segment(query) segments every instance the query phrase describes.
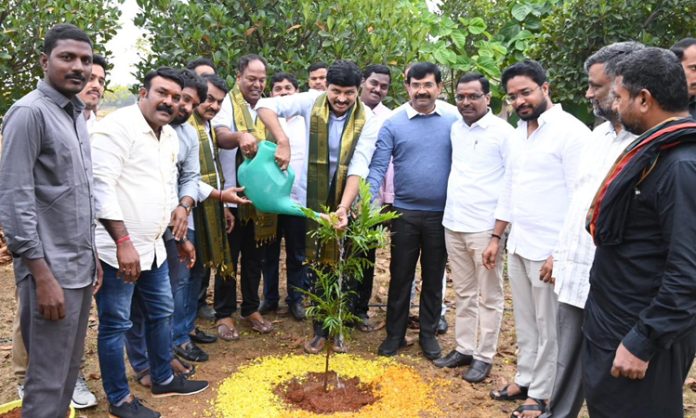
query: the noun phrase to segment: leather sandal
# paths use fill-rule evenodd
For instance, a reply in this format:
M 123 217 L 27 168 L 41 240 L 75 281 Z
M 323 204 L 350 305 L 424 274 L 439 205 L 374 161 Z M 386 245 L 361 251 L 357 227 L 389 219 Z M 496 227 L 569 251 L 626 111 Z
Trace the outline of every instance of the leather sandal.
M 253 330 L 258 332 L 262 334 L 266 334 L 272 332 L 273 328 L 272 324 L 263 318 L 260 313 L 254 311 L 251 315 L 241 318 L 249 322 Z
M 503 388 L 499 390 L 494 390 L 490 392 L 490 396 L 493 400 L 500 401 L 526 400 L 527 398 L 528 387 L 518 386 L 521 392 L 510 396 L 509 391 L 508 391 L 512 383 L 510 383 Z
M 544 400 L 535 398 L 526 398 L 532 400 L 536 403 L 532 404 L 523 404 L 516 408 L 511 415 L 511 418 L 522 418 L 525 411 L 530 411 L 539 412 L 537 417 L 543 414 L 546 410 L 546 403 Z
M 317 354 L 321 352 L 325 346 L 326 340 L 325 338 L 317 335 L 315 336 L 304 344 L 304 351 L 309 354 Z
M 233 320 L 230 318 L 224 318 L 219 320 L 218 320 L 216 325 L 217 329 L 218 337 L 225 341 L 234 341 L 239 339 L 240 337 Z
M 170 365 L 174 374 L 183 376 L 188 379 L 195 374 L 196 369 L 195 365 L 193 365 L 182 360 L 177 357 L 173 357 L 170 363 Z

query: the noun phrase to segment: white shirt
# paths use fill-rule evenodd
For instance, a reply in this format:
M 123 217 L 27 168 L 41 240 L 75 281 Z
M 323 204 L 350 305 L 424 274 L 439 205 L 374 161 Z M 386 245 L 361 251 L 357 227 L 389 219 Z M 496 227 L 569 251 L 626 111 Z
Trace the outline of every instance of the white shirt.
M 92 111 L 90 111 L 90 115 L 88 119 L 86 119 L 86 125 L 89 133 L 91 134 L 94 130 L 94 128 L 97 122 L 97 118 L 95 113 Z
M 289 165 L 295 174 L 295 179 L 291 191 L 291 198 L 295 201 L 304 205 L 306 198 L 306 182 L 303 180 L 304 176 L 302 171 L 305 166 L 305 161 L 307 157 L 307 137 L 304 117 L 297 116 L 289 119 L 281 118 L 279 120 L 284 132 L 288 136 L 291 152 L 291 159 Z
M 238 148 L 236 147 L 232 149 L 225 149 L 219 148 L 218 154 L 225 181 L 223 187 L 224 189 L 237 186 L 236 175 L 236 156 Z M 238 132 L 234 120 L 233 109 L 230 96 L 228 93 L 222 103 L 221 108 L 217 115 L 211 121 L 213 128 L 221 127 L 227 127 L 233 132 Z M 256 112 L 250 104 L 246 103 L 253 121 L 256 122 Z M 225 206 L 234 207 L 238 205 L 230 203 Z
M 590 286 L 589 280 L 590 270 L 594 259 L 595 247 L 590 235 L 586 230 L 586 216 L 595 195 L 607 173 L 621 153 L 636 137 L 624 129 L 617 135 L 610 123 L 606 122 L 596 127 L 584 146 L 581 158 L 581 172 L 573 189 L 572 199 L 559 236 L 558 243 L 553 253 L 554 260 L 553 273 L 555 280 L 554 288 L 559 301 L 583 309 L 587 298 Z
M 170 125 L 163 126 L 159 140 L 142 115 L 138 103 L 115 111 L 101 120 L 90 137 L 92 149 L 96 214 L 99 219 L 115 220 L 124 222 L 132 242 L 140 257 L 141 271 L 150 270 L 156 256 L 158 267 L 167 260 L 162 237 L 171 219 L 171 213 L 178 203 L 177 192 L 177 158 L 179 143 L 177 135 Z M 116 243 L 100 223 L 96 230 L 96 242 L 100 259 L 117 269 Z
M 303 116 L 305 122 L 306 136 L 306 155 L 309 156 L 309 142 L 311 118 L 311 114 L 315 101 L 324 91 L 310 90 L 305 92 L 287 96 L 261 99 L 257 104 L 256 109 L 267 108 L 272 110 L 280 117 L 289 118 L 295 116 Z M 369 107 L 365 107 L 366 113 L 366 122 L 362 130 L 349 165 L 347 176 L 357 175 L 365 179 L 369 173 L 369 164 L 373 154 L 381 122 L 380 118 L 375 118 Z M 339 144 L 347 114 L 337 117 L 331 111 L 329 121 L 329 146 Z M 301 181 L 306 191 L 308 158 L 305 158 L 302 170 L 302 179 L 296 174 L 296 181 Z M 306 192 L 304 196 L 298 196 L 298 203 L 306 206 Z
M 538 118 L 538 128 L 527 138 L 527 122 L 521 120 L 518 124 L 516 137 L 511 143 L 510 168 L 506 173 L 505 187 L 495 213 L 497 219 L 512 222 L 507 245 L 508 252 L 533 261 L 545 260 L 556 246 L 558 235 L 562 225 L 570 202 L 572 186 L 576 182 L 583 142 L 591 132 L 582 122 L 563 110 L 560 104 L 555 104 Z
M 505 169 L 509 152 L 509 142 L 515 137 L 515 129 L 507 122 L 496 116 L 489 110 L 481 119 L 469 126 L 461 119 L 455 122 L 451 127 L 452 163 L 448 182 L 447 197 L 443 218 L 443 225 L 451 231 L 470 233 L 491 230 L 495 223 L 495 211 L 498 199 L 503 189 Z

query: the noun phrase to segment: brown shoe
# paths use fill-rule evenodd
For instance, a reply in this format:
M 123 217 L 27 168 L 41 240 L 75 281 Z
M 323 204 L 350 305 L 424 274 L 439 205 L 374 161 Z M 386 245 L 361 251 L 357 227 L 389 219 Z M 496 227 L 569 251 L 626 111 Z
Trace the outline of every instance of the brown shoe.
M 315 336 L 310 340 L 304 343 L 304 351 L 309 354 L 316 354 L 320 353 L 323 349 L 325 345 L 326 339 L 320 336 Z
M 234 341 L 240 338 L 233 319 L 231 317 L 227 317 L 218 320 L 216 324 L 218 336 L 221 340 L 228 341 Z

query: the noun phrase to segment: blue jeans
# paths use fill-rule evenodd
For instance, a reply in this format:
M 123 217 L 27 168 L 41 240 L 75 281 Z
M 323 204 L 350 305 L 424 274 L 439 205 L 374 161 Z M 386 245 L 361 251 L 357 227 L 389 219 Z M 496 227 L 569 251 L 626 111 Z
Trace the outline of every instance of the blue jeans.
M 286 251 L 287 293 L 287 304 L 302 302 L 303 294 L 295 289 L 306 289 L 307 277 L 307 269 L 304 264 L 305 258 L 306 219 L 302 217 L 283 215 L 278 215 L 278 238 L 265 246 L 265 255 L 262 266 L 263 276 L 263 287 L 264 299 L 268 302 L 275 303 L 279 302 L 279 267 L 280 245 L 281 238 L 285 237 Z
M 197 302 L 203 274 L 205 270 L 199 258 L 191 270 L 186 267 L 185 263 L 179 263 L 177 282 L 173 287 L 174 307 L 173 324 L 172 328 L 173 336 L 173 345 L 178 346 L 184 344 L 190 341 L 189 334 L 194 330 L 198 304 Z M 196 245 L 194 230 L 189 229 L 187 236 L 189 241 Z
M 115 404 L 130 395 L 123 356 L 126 332 L 131 328 L 131 305 L 141 309 L 144 317 L 145 339 L 147 349 L 149 366 L 153 382 L 160 383 L 167 381 L 173 374 L 170 366 L 171 356 L 171 318 L 173 311 L 173 301 L 167 263 L 163 263 L 159 268 L 153 265 L 151 270 L 143 271 L 136 283 L 126 283 L 116 275 L 118 270 L 102 261 L 104 273 L 103 284 L 96 297 L 99 320 L 98 345 L 98 355 L 104 390 L 110 403 Z

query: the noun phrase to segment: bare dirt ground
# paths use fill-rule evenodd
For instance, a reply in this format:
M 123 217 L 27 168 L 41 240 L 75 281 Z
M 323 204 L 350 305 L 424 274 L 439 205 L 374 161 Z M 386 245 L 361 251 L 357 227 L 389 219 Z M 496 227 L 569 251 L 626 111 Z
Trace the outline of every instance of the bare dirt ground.
M 234 342 L 217 342 L 203 347 L 210 355 L 209 362 L 197 364 L 196 378 L 205 379 L 211 381 L 211 388 L 205 392 L 196 396 L 155 399 L 144 389 L 138 385 L 129 370 L 130 387 L 145 403 L 170 418 L 208 416 L 219 383 L 231 374 L 241 365 L 258 356 L 279 354 L 303 354 L 302 343 L 312 334 L 310 322 L 298 322 L 286 313 L 272 314 L 268 318 L 273 321 L 275 329 L 270 335 L 259 335 L 243 324 L 239 326 L 241 340 Z M 491 376 L 483 382 L 475 385 L 470 384 L 460 378 L 461 370 L 442 370 L 436 368 L 422 356 L 417 344 L 404 349 L 398 359 L 417 368 L 424 378 L 442 378 L 451 383 L 438 390 L 438 402 L 443 412 L 443 417 L 467 417 L 478 418 L 510 416 L 517 404 L 509 402 L 494 402 L 489 397 L 489 391 L 500 387 L 514 377 L 516 350 L 511 298 L 507 288 L 505 310 L 497 358 Z M 17 398 L 17 383 L 11 368 L 11 347 L 13 318 L 16 308 L 12 267 L 0 267 L 0 288 L 5 289 L 0 294 L 0 404 Z M 107 404 L 101 384 L 96 352 L 96 311 L 94 307 L 86 344 L 87 364 L 83 371 L 90 387 L 97 395 L 99 402 L 97 407 L 80 411 L 77 417 L 105 417 Z M 374 356 L 381 341 L 384 337 L 384 329 L 368 334 L 356 331 L 349 343 L 350 352 L 368 357 Z M 378 253 L 372 304 L 385 305 L 388 285 L 388 252 L 383 250 Z M 439 338 L 444 354 L 453 348 L 454 295 L 450 283 L 447 289 L 448 319 L 450 330 Z M 685 385 L 685 416 L 696 417 L 696 394 Z M 377 306 L 372 308 L 370 313 L 375 321 L 385 320 L 385 309 Z M 199 326 L 210 332 L 214 332 L 214 324 L 199 321 Z M 417 331 L 409 331 L 414 336 L 417 341 Z M 691 377 L 696 377 L 696 372 L 692 369 Z M 584 410 L 581 416 L 588 416 Z

